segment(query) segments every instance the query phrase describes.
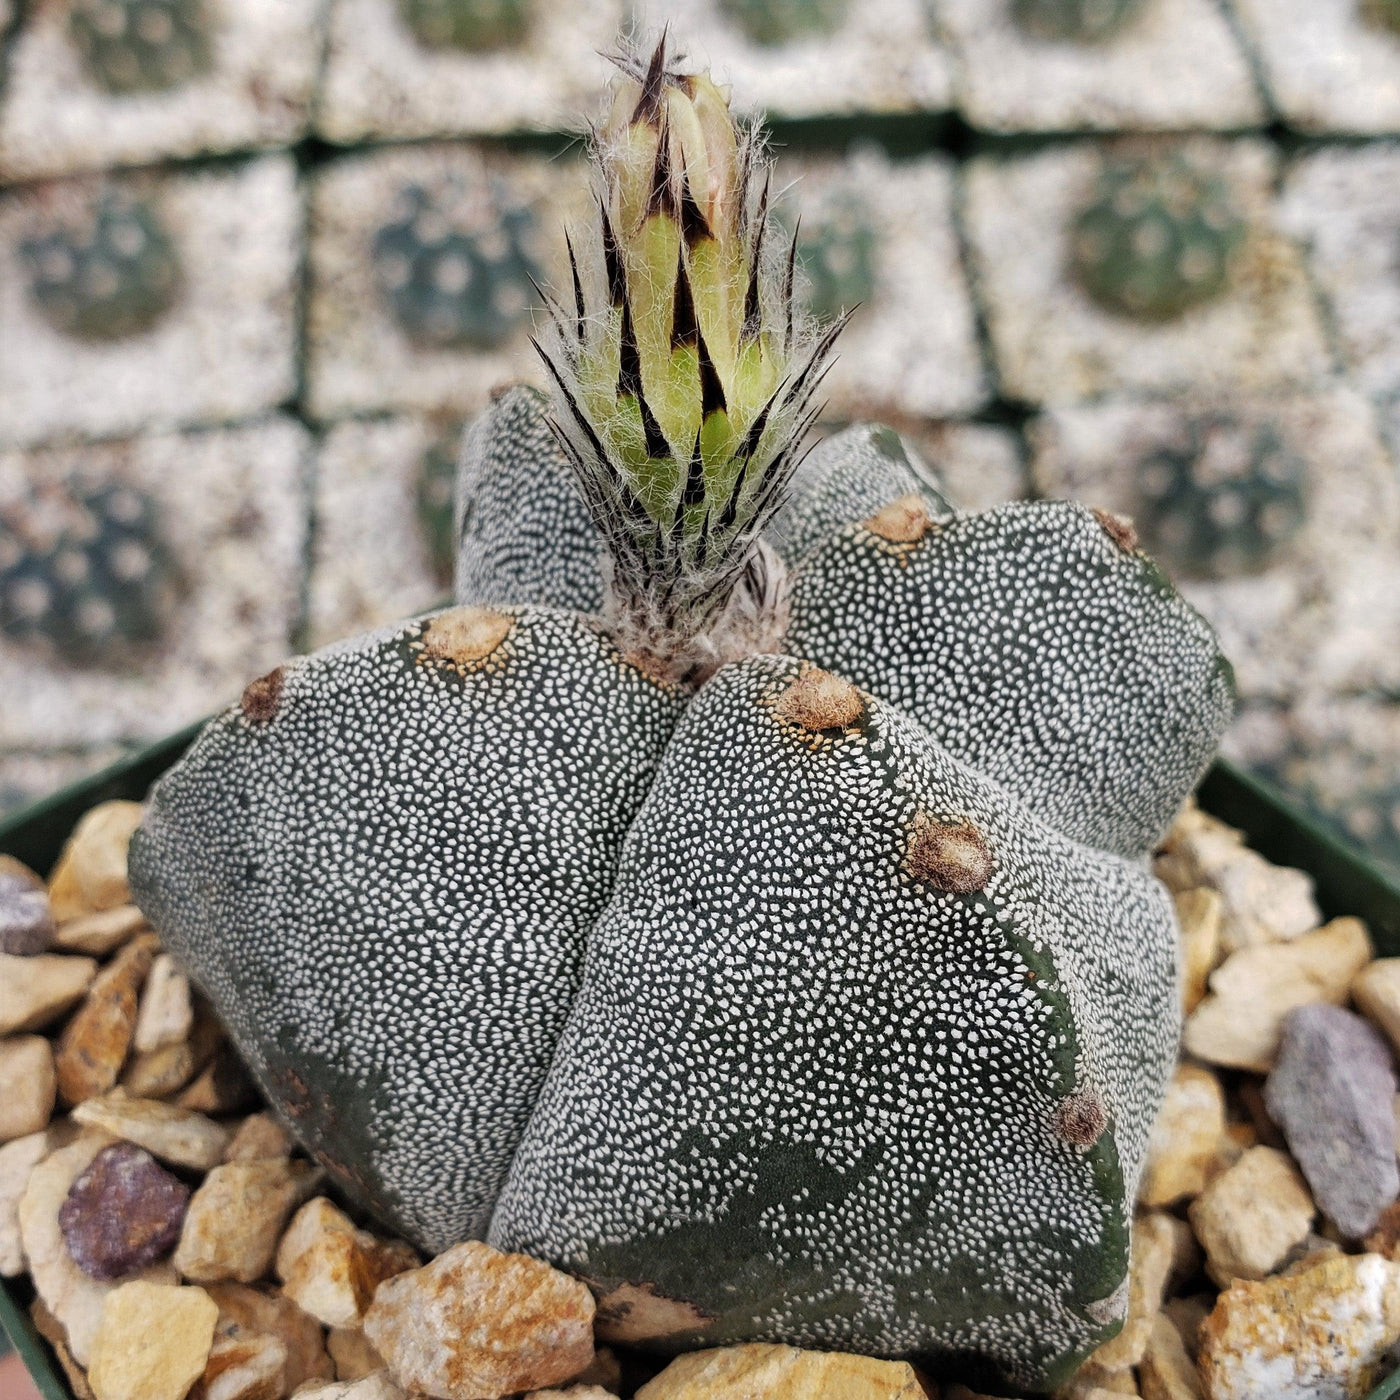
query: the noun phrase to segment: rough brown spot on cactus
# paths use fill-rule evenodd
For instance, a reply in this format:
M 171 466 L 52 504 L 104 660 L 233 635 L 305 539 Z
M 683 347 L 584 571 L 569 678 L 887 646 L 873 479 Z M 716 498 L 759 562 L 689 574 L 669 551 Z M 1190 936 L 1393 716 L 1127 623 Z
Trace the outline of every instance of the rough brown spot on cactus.
M 453 609 L 435 616 L 424 629 L 421 640 L 425 658 L 447 663 L 464 674 L 479 670 L 492 658 L 513 628 L 515 618 L 485 607 L 468 606 Z
M 604 1292 L 597 1284 L 591 1284 L 596 1296 L 595 1331 L 598 1338 L 611 1344 L 637 1344 L 704 1327 L 714 1318 L 691 1302 L 667 1297 L 657 1292 L 654 1284 L 625 1282 Z
M 845 729 L 860 724 L 866 715 L 865 701 L 856 687 L 847 680 L 821 668 L 806 666 L 781 695 L 775 708 L 776 717 L 812 732 L 835 729 Z
M 864 529 L 893 544 L 913 544 L 920 541 L 933 522 L 922 499 L 917 493 L 910 493 L 885 506 L 873 516 L 863 522 Z
M 985 836 L 967 821 L 943 822 L 921 815 L 916 819 L 906 854 L 905 869 L 912 878 L 946 893 L 969 893 L 984 889 L 995 869 L 995 863 Z
M 1092 513 L 1100 525 L 1118 547 L 1130 554 L 1138 549 L 1140 541 L 1139 535 L 1134 523 L 1130 517 L 1114 513 L 1102 508 L 1094 507 Z
M 284 683 L 284 668 L 280 667 L 250 682 L 243 691 L 240 702 L 241 714 L 251 723 L 262 725 L 270 722 L 275 716 L 279 705 Z
M 1092 1089 L 1080 1089 L 1073 1092 L 1059 1103 L 1055 1111 L 1054 1125 L 1057 1136 L 1073 1146 L 1084 1148 L 1092 1146 L 1107 1128 L 1108 1118 L 1106 1107 L 1100 1095 Z

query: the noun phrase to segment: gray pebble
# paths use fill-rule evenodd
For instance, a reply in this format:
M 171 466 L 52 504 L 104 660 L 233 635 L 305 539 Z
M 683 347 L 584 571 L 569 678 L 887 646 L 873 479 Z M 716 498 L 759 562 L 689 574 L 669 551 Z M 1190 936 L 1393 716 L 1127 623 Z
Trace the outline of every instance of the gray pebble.
M 0 855 L 0 952 L 20 956 L 33 956 L 47 951 L 54 939 L 55 927 L 46 890 L 42 881 L 18 861 Z
M 1394 1132 L 1393 1101 L 1397 1085 L 1391 1053 L 1382 1035 L 1361 1016 L 1328 1004 L 1313 1004 L 1296 1009 L 1285 1019 L 1277 1062 L 1265 1085 L 1265 1100 L 1270 1115 L 1281 1128 L 1323 1214 L 1350 1238 L 1360 1237 L 1373 1228 L 1382 1211 L 1400 1195 Z

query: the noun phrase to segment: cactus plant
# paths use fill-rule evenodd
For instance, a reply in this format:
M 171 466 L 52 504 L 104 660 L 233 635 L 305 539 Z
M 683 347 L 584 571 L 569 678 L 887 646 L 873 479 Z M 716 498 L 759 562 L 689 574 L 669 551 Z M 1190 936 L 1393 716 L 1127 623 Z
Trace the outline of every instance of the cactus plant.
M 1178 152 L 1167 155 L 1114 159 L 1102 171 L 1089 201 L 1076 218 L 1072 234 L 1072 265 L 1081 284 L 1099 303 L 1116 312 L 1149 319 L 1169 319 L 1221 294 L 1228 284 L 1232 260 L 1244 239 L 1245 227 L 1222 180 L 1191 163 Z
M 532 18 L 530 0 L 399 0 L 400 14 L 419 42 L 432 48 L 453 48 L 469 52 L 482 52 L 519 46 L 528 36 Z
M 73 0 L 69 13 L 69 35 L 93 79 L 111 94 L 170 91 L 209 69 L 211 61 L 211 26 L 207 0 Z
M 860 201 L 848 196 L 835 199 L 817 219 L 804 221 L 797 229 L 797 261 L 803 277 L 800 287 L 802 303 L 808 313 L 819 320 L 834 321 L 844 312 L 868 302 L 874 294 L 877 233 Z
M 825 36 L 845 22 L 851 0 L 719 0 L 722 13 L 740 28 L 751 41 L 764 46 L 776 46 L 804 38 Z
M 1138 469 L 1139 517 L 1144 536 L 1172 565 L 1188 575 L 1223 577 L 1256 572 L 1272 563 L 1300 531 L 1306 520 L 1306 465 L 1269 421 L 1251 425 L 1228 417 L 1210 416 L 1185 422 L 1179 441 L 1163 444 L 1147 456 Z
M 492 202 L 502 209 L 496 227 L 469 230 L 455 224 L 449 205 L 417 186 L 408 186 L 400 195 L 396 217 L 375 235 L 372 256 L 375 275 L 403 331 L 414 342 L 433 348 L 494 348 L 504 343 L 528 320 L 532 283 L 539 275 L 527 249 L 535 219 L 528 209 L 507 206 L 499 196 Z
M 1229 674 L 1210 631 L 1138 549 L 1127 522 L 1068 504 L 1021 504 L 959 518 L 887 430 L 858 425 L 800 455 L 836 326 L 808 332 L 793 307 L 794 248 L 777 246 L 765 159 L 707 75 L 675 72 L 662 43 L 649 60 L 625 59 L 596 142 L 601 200 L 541 349 L 554 387 L 549 416 L 534 390 L 504 392 L 466 434 L 460 483 L 458 605 L 294 661 L 252 684 L 157 787 L 129 859 L 136 900 L 214 1001 L 271 1098 L 346 1191 L 430 1250 L 472 1235 L 547 1258 L 591 1281 L 605 1334 L 665 1351 L 747 1338 L 982 1364 L 1020 1386 L 1051 1385 L 1122 1324 L 1132 1203 L 1151 1124 L 1174 1056 L 1177 1018 L 1174 916 L 1145 859 L 1211 755 L 1231 707 Z
M 46 320 L 58 331 L 91 340 L 115 340 L 139 333 L 152 327 L 174 303 L 181 285 L 180 266 L 176 248 L 154 204 L 106 189 L 75 219 L 58 222 L 22 240 L 20 253 L 27 272 L 31 299 Z
M 1142 13 L 1146 0 L 1013 0 L 1013 17 L 1020 28 L 1039 39 L 1085 43 L 1101 42 L 1116 36 Z
M 106 483 L 78 488 L 71 500 L 24 512 L 16 508 L 0 519 L 0 630 L 16 640 L 45 642 L 67 663 L 83 666 L 112 664 L 128 658 L 139 645 L 156 641 L 164 633 L 178 590 L 178 573 L 162 532 L 157 504 L 147 493 L 127 484 Z

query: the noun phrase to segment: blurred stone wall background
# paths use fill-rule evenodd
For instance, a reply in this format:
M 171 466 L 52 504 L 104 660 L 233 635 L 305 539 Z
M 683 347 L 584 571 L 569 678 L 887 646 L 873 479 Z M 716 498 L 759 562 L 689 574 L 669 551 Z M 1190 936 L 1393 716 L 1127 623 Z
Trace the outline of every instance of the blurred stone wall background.
M 861 302 L 831 382 L 831 422 L 872 415 L 895 422 L 969 509 L 1024 494 L 1073 495 L 1123 511 L 1226 638 L 1244 703 L 1230 749 L 1400 866 L 1400 144 L 1400 3 L 1392 0 L 23 0 L 0 1 L 0 807 L 15 807 L 221 705 L 286 654 L 424 608 L 447 590 L 452 458 L 460 425 L 502 381 L 540 377 L 528 344 L 536 279 L 558 278 L 563 221 L 587 198 L 574 141 L 620 27 L 671 24 L 683 47 L 733 80 L 740 103 L 773 119 L 786 184 L 780 217 L 800 230 L 807 299 L 816 316 Z M 1192 303 L 1144 318 L 1143 290 L 1090 294 L 1091 263 L 1110 279 L 1124 257 L 1171 262 Z M 1135 160 L 1150 174 L 1110 185 Z M 1108 225 L 1084 222 L 1096 200 Z

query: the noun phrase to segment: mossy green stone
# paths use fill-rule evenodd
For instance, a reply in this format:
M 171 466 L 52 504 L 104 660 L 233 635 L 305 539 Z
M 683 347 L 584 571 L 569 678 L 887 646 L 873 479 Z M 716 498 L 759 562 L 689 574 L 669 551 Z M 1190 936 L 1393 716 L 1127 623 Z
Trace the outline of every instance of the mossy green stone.
M 114 95 L 174 90 L 209 69 L 212 63 L 212 32 L 210 0 L 74 0 L 69 10 L 69 35 L 95 82 Z
M 1079 282 L 1096 301 L 1114 312 L 1147 320 L 1168 320 L 1221 295 L 1229 284 L 1232 261 L 1245 239 L 1246 228 L 1223 179 L 1174 154 L 1112 160 L 1101 173 L 1086 205 L 1076 217 L 1071 233 L 1071 266 Z

